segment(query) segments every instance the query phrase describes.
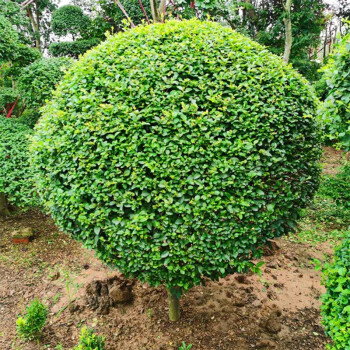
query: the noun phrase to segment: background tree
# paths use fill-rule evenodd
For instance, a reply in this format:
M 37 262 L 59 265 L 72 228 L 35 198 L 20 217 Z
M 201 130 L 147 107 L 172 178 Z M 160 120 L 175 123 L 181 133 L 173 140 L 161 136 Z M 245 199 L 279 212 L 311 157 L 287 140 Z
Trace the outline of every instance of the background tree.
M 285 45 L 283 59 L 287 64 L 289 61 L 290 56 L 291 52 L 293 39 L 292 35 L 292 31 L 291 12 L 292 0 L 287 0 L 284 6 L 285 12 L 284 22 L 285 26 Z
M 89 16 L 85 15 L 80 7 L 72 5 L 67 5 L 61 7 L 55 11 L 52 16 L 51 25 L 52 30 L 56 35 L 61 36 L 72 35 L 74 41 L 76 36 L 80 36 L 85 34 L 88 30 L 91 24 Z
M 56 43 L 52 43 L 49 48 L 50 53 L 54 56 L 58 57 L 63 56 L 67 56 L 77 58 L 89 49 L 98 44 L 101 40 L 101 38 L 92 36 L 95 34 L 93 22 L 83 11 L 80 7 L 73 5 L 68 5 L 60 8 L 53 13 L 52 20 L 52 24 L 51 22 L 53 32 L 57 35 L 66 37 L 68 35 L 72 36 L 73 41 L 63 41 Z
M 126 18 L 121 9 L 116 3 L 115 0 L 99 0 L 99 4 L 101 7 L 101 14 L 105 22 L 109 24 L 110 28 L 113 27 L 115 32 L 123 30 L 123 22 Z M 145 16 L 140 5 L 139 0 L 119 0 L 128 15 L 134 24 L 137 25 L 147 20 Z M 151 9 L 150 0 L 142 0 L 142 4 L 146 12 L 148 18 L 152 19 L 152 14 Z
M 25 2 L 26 4 L 21 7 L 25 10 L 30 20 L 31 27 L 31 31 L 34 39 L 36 48 L 42 51 L 47 48 L 50 41 L 50 32 L 51 34 L 50 21 L 52 12 L 57 8 L 56 0 L 35 0 L 33 1 Z M 20 3 L 24 2 L 22 0 L 17 0 Z

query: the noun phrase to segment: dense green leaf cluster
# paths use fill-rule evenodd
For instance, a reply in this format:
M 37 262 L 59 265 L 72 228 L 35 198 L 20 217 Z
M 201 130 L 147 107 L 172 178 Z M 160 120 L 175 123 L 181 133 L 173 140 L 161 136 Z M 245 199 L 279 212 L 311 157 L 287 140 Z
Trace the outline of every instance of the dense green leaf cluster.
M 77 58 L 84 53 L 95 46 L 101 41 L 97 38 L 92 38 L 90 39 L 79 39 L 75 41 L 64 41 L 56 43 L 52 43 L 49 48 L 51 54 L 56 57 L 61 57 L 66 56 L 74 58 Z
M 350 34 L 349 34 L 343 38 L 337 50 L 325 68 L 325 75 L 323 79 L 327 81 L 327 87 L 326 98 L 320 110 L 320 116 L 325 124 L 326 132 L 326 136 L 331 140 L 339 141 L 342 147 L 350 151 Z
M 96 250 L 100 258 L 126 273 L 154 285 L 179 286 L 185 290 L 201 282 L 204 275 L 214 279 L 235 271 L 243 271 L 251 265 L 249 259 L 260 254 L 258 249 L 267 239 L 287 233 L 294 227 L 300 207 L 307 205 L 318 185 L 320 148 L 318 128 L 314 118 L 316 101 L 305 79 L 262 46 L 219 24 L 194 20 L 175 21 L 139 27 L 113 36 L 81 58 L 69 71 L 56 91 L 52 100 L 44 109 L 44 114 L 37 127 L 31 150 L 34 167 L 37 171 L 37 184 L 42 197 L 57 223 L 87 246 Z
M 53 32 L 59 36 L 64 36 L 68 34 L 79 35 L 83 32 L 87 30 L 90 25 L 90 20 L 89 16 L 85 15 L 82 9 L 78 6 L 70 5 L 66 5 L 61 7 L 55 11 L 52 16 L 51 25 Z
M 34 189 L 33 173 L 30 167 L 29 162 L 28 148 L 29 142 L 29 135 L 33 132 L 27 126 L 15 120 L 0 117 L 0 193 L 5 194 L 11 204 L 21 207 L 26 207 L 38 204 L 38 198 Z
M 346 238 L 336 250 L 333 262 L 326 264 L 323 270 L 327 293 L 322 298 L 322 302 L 321 310 L 326 333 L 333 341 L 335 343 L 327 348 L 334 350 L 341 350 L 350 349 L 350 238 Z
M 26 103 L 30 108 L 42 106 L 52 95 L 52 91 L 63 76 L 66 68 L 71 64 L 71 60 L 67 58 L 43 58 L 36 61 L 26 67 L 22 70 L 18 80 L 18 87 L 22 92 L 22 97 L 25 99 Z

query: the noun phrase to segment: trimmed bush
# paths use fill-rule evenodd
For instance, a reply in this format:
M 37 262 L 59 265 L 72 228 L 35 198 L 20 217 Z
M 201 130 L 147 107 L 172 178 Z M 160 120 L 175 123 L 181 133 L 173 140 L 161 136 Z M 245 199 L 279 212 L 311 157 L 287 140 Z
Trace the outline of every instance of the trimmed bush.
M 34 167 L 37 171 L 37 184 L 42 197 L 57 223 L 90 248 L 94 249 L 102 260 L 115 266 L 129 276 L 135 276 L 153 286 L 165 284 L 173 296 L 202 282 L 204 276 L 215 279 L 237 271 L 241 272 L 252 266 L 249 260 L 260 255 L 259 247 L 269 239 L 286 233 L 294 228 L 300 209 L 309 202 L 318 186 L 320 169 L 318 163 L 320 155 L 319 134 L 315 119 L 316 100 L 305 79 L 262 46 L 219 24 L 194 20 L 176 21 L 139 27 L 113 36 L 81 58 L 66 75 L 51 101 L 44 109 L 44 114 L 38 125 L 31 149 Z
M 64 41 L 50 44 L 49 49 L 50 52 L 53 56 L 58 57 L 69 56 L 67 57 L 77 58 L 88 50 L 97 45 L 101 40 L 97 38 L 93 38 L 89 39 L 79 39 L 75 41 Z
M 328 349 L 339 350 L 350 349 L 350 238 L 346 238 L 336 250 L 334 260 L 325 266 L 323 270 L 325 282 L 325 286 L 327 290 L 326 294 L 322 296 L 322 303 L 321 310 L 326 333 L 334 342 L 332 346 L 328 346 Z
M 29 136 L 33 132 L 30 128 L 14 119 L 7 119 L 0 116 L 0 194 L 5 195 L 10 204 L 20 207 L 26 207 L 38 204 L 38 198 L 34 189 L 33 173 L 30 167 L 28 150 L 29 142 Z
M 22 91 L 22 96 L 25 100 L 28 107 L 33 108 L 41 107 L 45 102 L 46 100 L 51 99 L 52 91 L 63 76 L 66 68 L 71 64 L 71 60 L 68 58 L 42 58 L 25 67 L 22 71 L 18 81 L 18 88 Z
M 325 126 L 326 137 L 330 140 L 338 142 L 342 148 L 348 151 L 350 150 L 350 33 L 342 39 L 340 44 L 326 66 L 323 68 L 324 72 L 324 76 L 321 80 L 325 80 L 327 84 L 326 97 L 324 102 L 319 111 L 320 116 Z

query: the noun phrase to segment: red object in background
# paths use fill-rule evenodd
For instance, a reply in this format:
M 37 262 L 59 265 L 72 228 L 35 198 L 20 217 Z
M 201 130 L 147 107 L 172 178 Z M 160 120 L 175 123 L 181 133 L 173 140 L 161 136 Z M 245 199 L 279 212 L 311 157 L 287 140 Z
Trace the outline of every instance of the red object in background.
M 12 241 L 15 244 L 29 244 L 30 240 L 29 238 L 13 238 Z
M 9 111 L 6 117 L 6 118 L 10 118 L 15 107 L 20 97 L 19 95 L 18 97 L 15 101 L 13 105 Z
M 190 5 L 191 8 L 194 8 L 195 6 L 195 1 L 192 1 Z

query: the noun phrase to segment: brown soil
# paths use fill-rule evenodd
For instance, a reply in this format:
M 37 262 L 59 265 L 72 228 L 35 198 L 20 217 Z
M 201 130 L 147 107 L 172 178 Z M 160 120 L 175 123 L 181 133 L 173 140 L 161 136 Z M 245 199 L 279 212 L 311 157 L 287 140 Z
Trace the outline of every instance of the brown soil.
M 207 281 L 206 286 L 195 287 L 181 298 L 182 318 L 178 323 L 169 323 L 167 312 L 167 296 L 164 288 L 152 288 L 137 281 L 126 280 L 123 276 L 104 265 L 78 243 L 57 229 L 50 218 L 36 211 L 13 215 L 0 221 L 0 350 L 16 349 L 29 350 L 54 349 L 60 342 L 65 350 L 70 349 L 77 344 L 81 326 L 87 325 L 106 337 L 106 350 L 162 350 L 178 349 L 183 340 L 186 344 L 193 344 L 192 350 L 243 350 L 260 349 L 293 350 L 323 350 L 327 341 L 320 323 L 319 298 L 324 291 L 320 283 L 320 273 L 315 270 L 311 262 L 315 258 L 321 259 L 333 253 L 330 245 L 325 243 L 314 246 L 306 244 L 292 243 L 285 239 L 278 239 L 265 252 L 262 276 L 254 275 L 231 275 L 217 282 Z M 49 305 L 50 312 L 47 325 L 39 342 L 23 342 L 16 337 L 15 319 L 35 296 Z M 35 239 L 27 245 L 16 245 L 12 243 L 11 232 L 24 227 L 33 227 Z M 325 149 L 333 166 L 324 169 L 335 169 L 341 158 L 337 152 L 329 152 Z M 112 289 L 114 294 L 113 303 L 110 297 Z

